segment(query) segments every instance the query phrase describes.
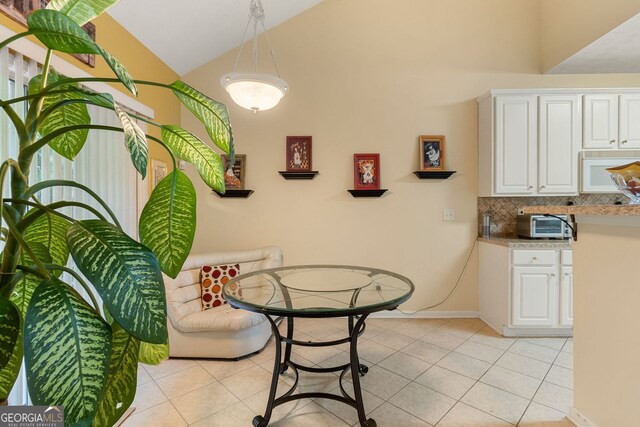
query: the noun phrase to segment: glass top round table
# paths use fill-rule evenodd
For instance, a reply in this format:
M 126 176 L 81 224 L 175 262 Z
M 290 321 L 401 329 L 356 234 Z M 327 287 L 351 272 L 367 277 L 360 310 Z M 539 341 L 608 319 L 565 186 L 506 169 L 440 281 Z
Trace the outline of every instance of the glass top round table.
M 223 288 L 223 295 L 226 301 L 235 307 L 271 315 L 302 317 L 335 317 L 367 314 L 378 311 L 393 309 L 410 298 L 414 290 L 414 285 L 409 279 L 393 272 L 373 268 L 341 265 L 305 265 L 299 266 L 280 267 L 244 274 L 229 281 Z

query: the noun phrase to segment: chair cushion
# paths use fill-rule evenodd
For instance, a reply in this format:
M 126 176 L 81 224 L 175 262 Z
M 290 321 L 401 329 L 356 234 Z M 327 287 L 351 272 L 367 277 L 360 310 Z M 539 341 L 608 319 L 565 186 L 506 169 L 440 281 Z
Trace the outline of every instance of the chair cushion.
M 222 294 L 222 287 L 231 279 L 240 274 L 240 266 L 237 262 L 236 264 L 222 265 L 214 266 L 206 265 L 201 268 L 201 293 L 202 311 L 221 306 L 227 304 Z M 238 294 L 241 296 L 241 290 L 237 289 Z
M 222 305 L 213 310 L 199 311 L 191 313 L 181 318 L 176 325 L 177 329 L 185 332 L 241 330 L 255 326 L 267 320 L 264 315 L 234 308 L 228 305 Z

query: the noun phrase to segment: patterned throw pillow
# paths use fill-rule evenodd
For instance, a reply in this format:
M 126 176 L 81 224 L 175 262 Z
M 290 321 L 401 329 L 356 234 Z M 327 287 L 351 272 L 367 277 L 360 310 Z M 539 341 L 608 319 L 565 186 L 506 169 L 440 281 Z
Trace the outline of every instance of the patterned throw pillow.
M 240 264 L 234 264 L 232 265 L 210 266 L 206 265 L 201 268 L 201 291 L 202 310 L 205 310 L 227 304 L 222 295 L 222 286 L 227 283 L 230 279 L 234 278 L 240 274 Z M 233 295 L 242 296 L 242 292 L 237 284 L 233 284 L 231 290 Z

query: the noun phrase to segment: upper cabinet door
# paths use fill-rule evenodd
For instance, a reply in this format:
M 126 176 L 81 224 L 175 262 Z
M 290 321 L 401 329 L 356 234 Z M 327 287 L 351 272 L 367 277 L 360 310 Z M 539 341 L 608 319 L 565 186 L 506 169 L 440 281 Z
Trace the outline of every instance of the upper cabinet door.
M 531 194 L 535 192 L 536 178 L 537 114 L 536 110 L 537 100 L 535 96 L 497 96 L 495 100 L 495 182 L 494 194 Z
M 620 116 L 619 134 L 620 140 L 619 148 L 624 149 L 636 149 L 640 148 L 640 94 L 625 94 L 620 96 L 619 114 Z
M 538 194 L 578 194 L 578 154 L 580 137 L 579 97 L 575 95 L 545 95 L 539 97 L 539 112 L 538 117 L 539 123 Z
M 585 95 L 583 105 L 584 114 L 583 129 L 583 148 L 590 149 L 613 149 L 618 147 L 618 95 L 602 94 L 595 94 L 593 95 Z

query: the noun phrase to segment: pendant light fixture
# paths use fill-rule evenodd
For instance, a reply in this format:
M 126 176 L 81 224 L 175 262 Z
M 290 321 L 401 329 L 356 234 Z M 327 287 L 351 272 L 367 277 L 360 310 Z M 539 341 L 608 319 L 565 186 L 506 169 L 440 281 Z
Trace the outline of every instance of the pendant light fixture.
M 264 25 L 264 11 L 261 0 L 251 0 L 249 18 L 235 63 L 233 72 L 224 75 L 220 80 L 221 84 L 230 95 L 234 102 L 242 107 L 256 112 L 266 110 L 275 107 L 288 91 L 288 84 L 280 78 L 280 74 L 273 49 Z M 266 38 L 275 67 L 278 76 L 261 73 L 257 71 L 258 53 L 257 49 L 258 41 L 258 26 L 261 26 Z M 254 37 L 253 42 L 253 72 L 237 72 L 236 70 L 249 28 L 253 24 Z

